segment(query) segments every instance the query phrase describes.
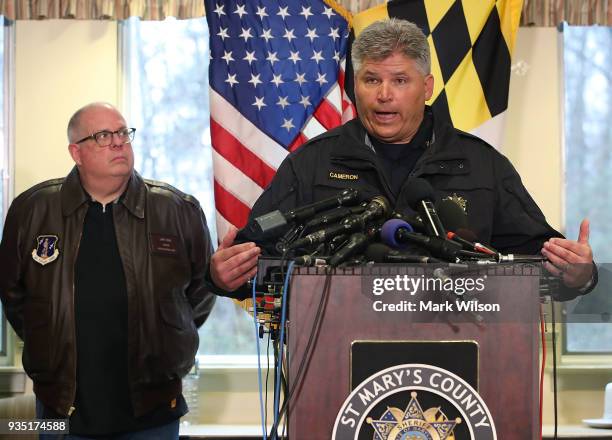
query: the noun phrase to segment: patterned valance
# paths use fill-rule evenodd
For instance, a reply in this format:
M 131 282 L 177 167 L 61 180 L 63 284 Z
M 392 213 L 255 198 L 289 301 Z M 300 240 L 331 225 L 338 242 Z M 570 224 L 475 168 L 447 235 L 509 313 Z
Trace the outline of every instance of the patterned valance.
M 169 16 L 181 19 L 205 16 L 203 0 L 0 0 L 0 13 L 11 20 L 31 20 L 56 18 L 73 19 L 97 19 L 120 20 L 134 15 L 146 20 L 162 20 Z M 560 22 L 565 21 L 572 25 L 603 25 L 612 26 L 612 0 L 523 0 L 521 26 L 557 26 Z M 384 0 L 336 0 L 353 14 L 385 2 Z
M 570 25 L 603 25 L 612 26 L 612 0 L 523 0 L 521 20 L 521 26 L 540 26 L 547 27 L 556 26 L 563 21 L 567 21 Z M 384 0 L 338 0 L 342 5 L 354 14 L 384 2 Z
M 521 26 L 542 26 L 546 27 L 555 26 L 566 20 L 570 25 L 582 26 L 595 25 L 612 26 L 612 0 L 523 0 L 523 10 L 520 22 Z
M 162 20 L 169 16 L 184 19 L 204 16 L 204 7 L 203 0 L 0 0 L 0 14 L 12 20 L 68 19 L 94 19 L 119 20 L 134 16 L 147 20 Z

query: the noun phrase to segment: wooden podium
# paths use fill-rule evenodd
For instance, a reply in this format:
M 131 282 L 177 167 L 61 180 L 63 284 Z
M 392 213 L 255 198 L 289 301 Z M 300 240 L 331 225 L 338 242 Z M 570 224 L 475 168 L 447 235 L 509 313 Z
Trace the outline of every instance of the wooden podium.
M 489 409 L 495 424 L 498 440 L 525 440 L 539 438 L 538 352 L 539 292 L 539 268 L 531 265 L 495 266 L 478 270 L 485 279 L 486 289 L 479 295 L 486 295 L 488 302 L 500 304 L 501 312 L 480 314 L 456 313 L 385 312 L 375 311 L 373 303 L 385 295 L 375 296 L 369 282 L 374 277 L 392 278 L 397 275 L 419 276 L 424 269 L 418 267 L 376 266 L 339 269 L 327 275 L 324 268 L 295 268 L 289 295 L 287 333 L 288 363 L 288 385 L 293 394 L 289 403 L 288 430 L 290 440 L 329 440 L 340 408 L 351 391 L 351 346 L 356 341 L 473 341 L 477 347 L 477 383 L 475 387 Z

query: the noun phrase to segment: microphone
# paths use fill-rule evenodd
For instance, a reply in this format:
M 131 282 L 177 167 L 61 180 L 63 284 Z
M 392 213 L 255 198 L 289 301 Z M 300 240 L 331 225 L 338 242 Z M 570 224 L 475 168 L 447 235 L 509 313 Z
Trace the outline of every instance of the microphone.
M 281 236 L 278 240 L 275 245 L 275 249 L 278 253 L 283 254 L 286 250 L 289 244 L 299 236 L 300 236 L 304 228 L 304 224 L 296 224 Z
M 323 214 L 308 221 L 305 225 L 305 229 L 315 229 L 313 228 L 332 224 L 341 219 L 355 214 L 359 214 L 363 212 L 367 206 L 367 202 L 364 202 L 359 205 L 354 207 L 339 207 L 326 212 Z
M 379 195 L 374 197 L 366 207 L 363 213 L 359 214 L 355 216 L 362 224 L 364 224 L 373 219 L 382 217 L 387 215 L 389 211 L 390 207 L 389 202 L 384 196 Z
M 390 219 L 383 224 L 380 230 L 381 241 L 386 244 L 394 248 L 403 248 L 407 247 L 405 242 L 399 242 L 396 238 L 396 233 L 399 228 L 403 228 L 409 232 L 414 232 L 412 225 L 405 221 L 401 219 Z
M 485 254 L 492 258 L 499 263 L 506 263 L 510 262 L 521 263 L 539 263 L 547 261 L 547 258 L 541 255 L 510 254 L 504 255 L 500 253 L 493 248 L 482 244 L 478 242 L 474 242 L 466 239 L 466 236 L 476 241 L 476 237 L 474 233 L 466 229 L 460 229 L 455 233 L 450 231 L 446 233 L 449 239 L 462 245 L 463 248 L 468 250 L 477 252 L 481 254 Z
M 446 198 L 439 201 L 436 205 L 438 215 L 442 223 L 446 229 L 452 231 L 467 230 L 468 226 L 467 215 L 465 212 L 457 202 L 448 198 Z
M 292 228 L 282 236 L 276 244 L 275 249 L 280 253 L 284 253 L 293 241 L 304 232 L 319 227 L 332 224 L 341 219 L 351 215 L 360 213 L 364 211 L 367 204 L 367 202 L 363 202 L 359 205 L 354 207 L 338 207 L 328 211 L 321 215 L 310 220 L 304 224 L 298 224 Z
M 322 266 L 327 264 L 329 258 L 325 257 L 316 256 L 308 254 L 308 255 L 299 256 L 294 259 L 295 264 L 299 266 L 311 267 L 312 266 Z
M 359 201 L 359 192 L 355 189 L 346 189 L 333 197 L 327 198 L 303 207 L 294 209 L 287 212 L 284 215 L 288 222 L 294 221 L 301 222 L 311 217 L 318 212 L 339 206 L 351 205 Z
M 440 263 L 440 260 L 433 257 L 416 255 L 411 254 L 393 249 L 381 243 L 373 243 L 368 246 L 365 253 L 366 259 L 373 262 L 378 263 Z
M 541 255 L 532 255 L 514 254 L 510 254 L 506 255 L 498 254 L 497 256 L 498 262 L 503 263 L 507 262 L 524 263 L 539 263 L 543 262 L 548 261 L 547 258 Z
M 497 252 L 477 242 L 475 243 L 467 240 L 463 238 L 457 234 L 451 231 L 447 231 L 447 238 L 456 242 L 462 245 L 465 250 L 474 251 L 482 253 L 493 256 L 497 256 L 498 254 Z
M 399 219 L 404 221 L 408 223 L 414 230 L 416 232 L 424 233 L 425 229 L 424 225 L 420 217 L 415 213 L 400 213 L 396 211 L 389 217 L 392 219 Z
M 354 232 L 365 229 L 365 224 L 369 221 L 373 219 L 385 216 L 389 210 L 389 202 L 384 196 L 375 196 L 368 204 L 362 213 L 353 215 L 343 220 L 341 223 L 333 225 L 307 235 L 301 239 L 294 242 L 288 249 L 294 249 L 315 244 L 322 243 L 329 239 L 341 234 Z
M 428 235 L 438 237 L 445 237 L 446 232 L 437 212 L 433 202 L 436 199 L 434 190 L 430 183 L 421 178 L 408 178 L 404 184 L 398 198 L 409 205 L 413 209 L 419 213 Z
M 462 247 L 460 244 L 435 236 L 428 236 L 412 232 L 412 229 L 408 223 L 399 221 L 399 222 L 393 221 L 392 226 L 385 228 L 385 224 L 382 229 L 386 230 L 385 236 L 381 232 L 381 237 L 387 246 L 393 243 L 413 243 L 421 246 L 428 250 L 434 257 L 443 259 L 449 261 L 455 261 L 459 258 Z
M 362 250 L 367 244 L 371 240 L 368 236 L 361 232 L 357 232 L 352 234 L 349 238 L 348 242 L 341 248 L 330 258 L 329 262 L 330 266 L 335 267 L 341 263 L 345 261 L 350 257 L 356 254 Z
M 449 267 L 446 268 L 442 267 L 438 267 L 434 269 L 432 274 L 437 278 L 441 279 L 444 283 L 445 282 L 450 279 L 454 276 L 460 274 L 467 273 L 474 270 L 467 265 L 463 264 L 457 264 L 452 267 L 449 263 Z
M 255 234 L 258 236 L 268 237 L 273 235 L 286 227 L 288 223 L 295 222 L 302 222 L 317 213 L 337 206 L 351 205 L 359 201 L 360 196 L 358 191 L 354 189 L 345 189 L 336 195 L 283 213 L 278 210 L 273 211 L 257 217 L 253 219 L 252 224 L 248 225 L 249 231 L 249 235 Z

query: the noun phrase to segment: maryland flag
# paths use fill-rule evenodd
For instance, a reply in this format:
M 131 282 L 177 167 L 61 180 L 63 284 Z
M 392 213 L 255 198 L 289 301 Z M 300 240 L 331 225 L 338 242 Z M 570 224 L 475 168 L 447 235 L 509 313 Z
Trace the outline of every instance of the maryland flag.
M 436 117 L 447 118 L 457 128 L 477 135 L 496 147 L 500 147 L 503 128 L 503 116 L 508 104 L 508 95 L 512 52 L 518 27 L 523 0 L 394 0 L 359 13 L 353 17 L 353 33 L 357 35 L 372 22 L 391 17 L 406 19 L 418 25 L 426 35 L 431 49 L 432 71 L 434 78 L 434 93 L 428 104 L 433 107 Z M 347 84 L 347 90 L 352 90 L 352 84 Z M 347 73 L 347 80 L 353 77 Z

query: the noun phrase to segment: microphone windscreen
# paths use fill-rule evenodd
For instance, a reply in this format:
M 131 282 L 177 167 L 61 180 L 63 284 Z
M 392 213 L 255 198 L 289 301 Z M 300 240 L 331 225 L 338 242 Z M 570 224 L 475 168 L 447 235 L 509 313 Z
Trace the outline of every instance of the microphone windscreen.
M 412 212 L 401 214 L 399 212 L 395 212 L 389 217 L 392 219 L 394 218 L 402 220 L 410 224 L 415 232 L 424 232 L 425 230 L 423 223 L 420 217 L 416 214 Z
M 381 243 L 371 243 L 367 248 L 364 255 L 365 255 L 367 261 L 371 261 L 377 263 L 381 263 L 385 261 L 385 257 L 390 253 L 391 249 L 387 246 Z
M 439 201 L 436 207 L 438 215 L 442 223 L 446 230 L 456 232 L 460 230 L 467 230 L 467 215 L 458 203 L 450 199 L 444 199 Z
M 423 200 L 435 201 L 436 199 L 434 190 L 429 182 L 422 178 L 408 178 L 402 186 L 397 201 L 396 206 L 403 207 L 407 206 L 414 210 L 418 210 L 418 204 Z
M 405 228 L 409 232 L 414 232 L 412 226 L 408 223 L 400 219 L 392 219 L 385 222 L 382 226 L 380 232 L 381 241 L 386 244 L 394 248 L 402 248 L 407 247 L 406 245 L 397 241 L 396 236 L 396 232 L 401 228 Z

